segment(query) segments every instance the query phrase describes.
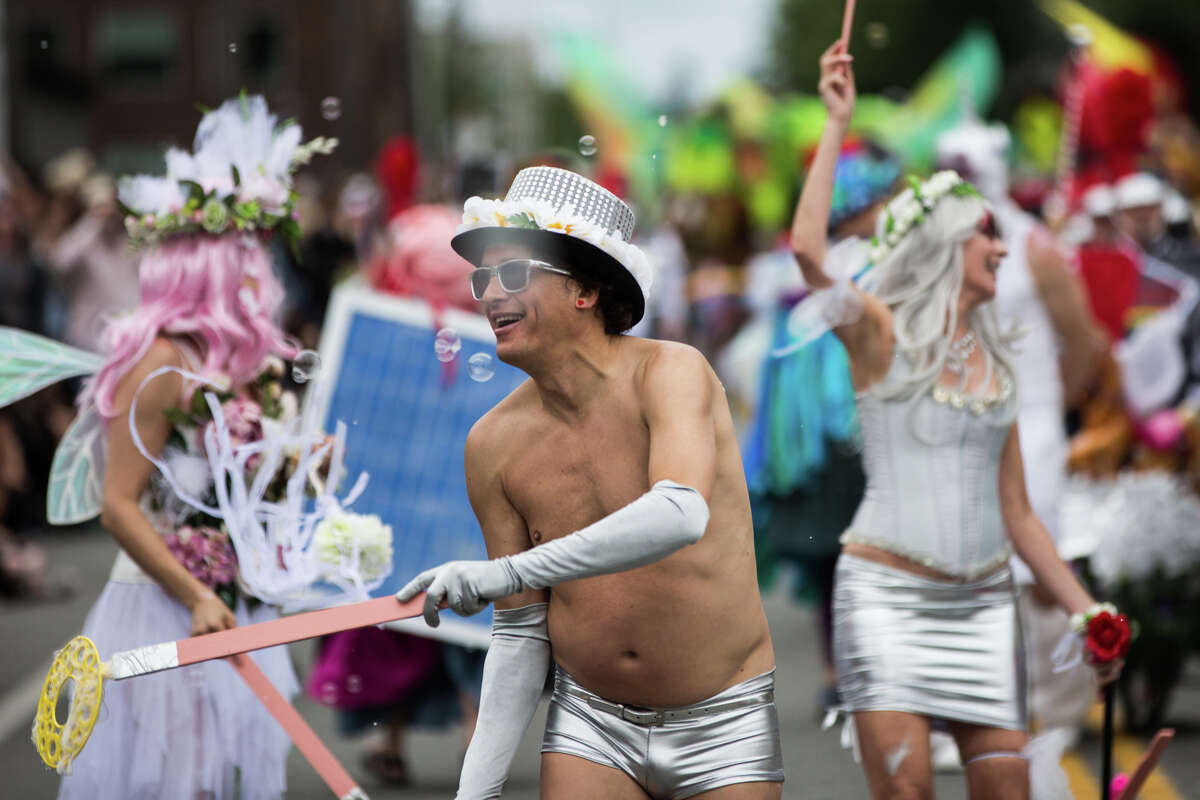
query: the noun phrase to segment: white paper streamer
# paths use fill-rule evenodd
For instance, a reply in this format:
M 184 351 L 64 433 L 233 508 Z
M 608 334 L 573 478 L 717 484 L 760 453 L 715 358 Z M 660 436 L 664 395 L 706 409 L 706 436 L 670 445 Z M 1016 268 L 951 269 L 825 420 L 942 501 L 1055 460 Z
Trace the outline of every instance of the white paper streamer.
M 156 467 L 177 497 L 195 509 L 223 520 L 238 557 L 240 577 L 252 594 L 268 603 L 282 606 L 285 612 L 363 600 L 388 577 L 391 569 L 365 580 L 360 569 L 360 549 L 353 545 L 337 564 L 322 560 L 313 542 L 314 529 L 323 519 L 353 504 L 367 486 L 368 473 L 361 473 L 350 490 L 339 500 L 336 495 L 336 476 L 323 486 L 315 484 L 316 496 L 309 505 L 306 495 L 310 472 L 315 474 L 327 455 L 330 459 L 329 476 L 342 474 L 345 449 L 346 426 L 339 421 L 331 442 L 319 433 L 301 433 L 299 420 L 292 420 L 258 441 L 234 446 L 219 399 L 212 391 L 204 394 L 214 422 L 205 432 L 205 451 L 216 497 L 216 506 L 208 505 L 180 480 L 169 463 L 148 453 L 135 424 L 138 395 L 152 379 L 171 372 L 202 385 L 217 388 L 217 384 L 197 374 L 173 367 L 163 367 L 149 374 L 138 389 L 129 412 L 130 429 L 136 448 Z M 267 501 L 264 495 L 282 463 L 295 453 L 299 460 L 287 483 L 284 498 L 278 502 Z M 247 462 L 257 455 L 261 460 L 252 481 L 247 485 Z

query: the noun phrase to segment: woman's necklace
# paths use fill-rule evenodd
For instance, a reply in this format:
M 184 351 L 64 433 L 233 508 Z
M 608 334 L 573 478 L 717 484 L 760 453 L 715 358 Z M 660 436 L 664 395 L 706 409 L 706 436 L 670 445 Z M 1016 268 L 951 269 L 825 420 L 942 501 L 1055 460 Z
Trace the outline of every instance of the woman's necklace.
M 972 330 L 968 329 L 964 335 L 950 344 L 946 362 L 946 366 L 951 372 L 961 375 L 965 370 L 967 361 L 976 348 L 976 339 Z

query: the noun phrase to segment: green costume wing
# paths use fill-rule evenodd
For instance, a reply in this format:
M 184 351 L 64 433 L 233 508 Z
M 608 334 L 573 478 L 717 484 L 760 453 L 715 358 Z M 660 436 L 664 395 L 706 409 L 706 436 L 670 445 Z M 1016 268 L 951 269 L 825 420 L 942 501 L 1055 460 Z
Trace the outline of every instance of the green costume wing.
M 0 408 L 8 405 L 58 381 L 77 376 L 94 374 L 105 361 L 98 355 L 65 345 L 47 338 L 14 328 L 0 327 Z
M 67 525 L 88 521 L 101 512 L 103 478 L 106 460 L 106 422 L 93 405 L 81 413 L 67 430 L 54 455 L 47 493 L 47 519 L 52 525 Z
M 106 449 L 105 422 L 93 406 L 84 410 L 71 425 L 56 450 L 52 465 L 47 496 L 47 518 L 53 524 L 73 524 L 93 518 L 100 513 Z M 102 357 L 23 330 L 0 326 L 0 408 L 30 395 L 45 387 L 68 378 L 96 373 L 105 361 Z

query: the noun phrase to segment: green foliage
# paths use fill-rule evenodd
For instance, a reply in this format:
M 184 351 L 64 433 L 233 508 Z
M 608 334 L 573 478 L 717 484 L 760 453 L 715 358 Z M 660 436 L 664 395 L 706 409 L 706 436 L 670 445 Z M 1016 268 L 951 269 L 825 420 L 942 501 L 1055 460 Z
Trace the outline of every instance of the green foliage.
M 536 229 L 537 225 L 531 216 L 525 212 L 512 214 L 505 219 L 513 227 L 527 229 Z
M 299 224 L 293 217 L 287 216 L 280 221 L 277 230 L 285 239 L 288 245 L 293 258 L 298 262 L 300 259 L 298 244 L 301 236 L 301 232 Z
M 236 203 L 233 208 L 235 217 L 245 223 L 250 223 L 255 221 L 261 212 L 259 204 L 256 199 L 248 201 Z
M 917 202 L 924 205 L 925 201 L 922 195 L 922 188 L 921 180 L 918 176 L 910 174 L 906 176 L 906 181 L 911 189 Z
M 970 4 L 949 0 L 858 0 L 850 43 L 859 93 L 884 93 L 911 88 L 928 67 L 960 37 L 971 23 L 981 23 L 995 35 L 1008 66 L 1046 52 L 1065 53 L 1066 44 L 1054 23 L 1039 10 L 1035 2 L 1013 3 L 1006 0 L 978 0 Z M 818 56 L 840 35 L 844 3 L 825 0 L 780 0 L 768 49 L 766 77 L 777 88 L 814 93 L 819 73 Z
M 1054 96 L 1058 71 L 1068 47 L 1064 34 L 1035 1 L 1014 3 L 1009 0 L 979 0 L 969 3 L 956 0 L 858 0 L 850 45 L 860 94 L 908 90 L 928 67 L 972 23 L 981 23 L 994 34 L 1004 59 L 1005 79 L 993 116 L 1008 120 L 1031 91 Z M 819 56 L 840 34 L 844 3 L 836 0 L 779 0 L 762 73 L 774 88 L 812 93 L 816 90 Z M 1182 70 L 1193 108 L 1200 105 L 1200 59 L 1193 57 L 1194 43 L 1200 36 L 1200 4 L 1192 0 L 1161 0 L 1155 3 L 1138 0 L 1080 0 L 1083 4 L 1128 32 L 1160 44 Z
M 201 223 L 205 230 L 211 233 L 219 233 L 227 226 L 229 217 L 228 206 L 224 203 L 213 197 L 204 204 Z
M 198 204 L 204 201 L 206 193 L 201 185 L 195 181 L 187 179 L 181 179 L 177 182 L 186 190 L 189 202 L 194 201 Z
M 199 423 L 188 413 L 173 407 L 168 407 L 162 411 L 167 420 L 174 426 L 194 426 Z
M 956 185 L 950 190 L 950 194 L 955 197 L 961 198 L 972 197 L 983 197 L 974 185 L 964 180 Z
M 204 390 L 198 387 L 194 390 L 190 399 L 189 408 L 190 413 L 197 419 L 202 419 L 210 416 L 210 410 L 204 396 Z

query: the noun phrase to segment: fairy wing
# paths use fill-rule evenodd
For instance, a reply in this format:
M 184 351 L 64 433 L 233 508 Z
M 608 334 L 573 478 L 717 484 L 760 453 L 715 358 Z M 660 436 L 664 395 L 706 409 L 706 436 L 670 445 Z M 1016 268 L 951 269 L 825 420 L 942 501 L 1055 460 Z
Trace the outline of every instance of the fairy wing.
M 0 326 L 0 408 L 10 404 L 56 382 L 72 377 L 91 374 L 99 370 L 104 360 L 99 356 L 26 331 Z
M 93 405 L 82 412 L 67 430 L 55 453 L 52 464 L 47 494 L 47 518 L 52 525 L 67 525 L 86 521 L 100 514 L 102 498 L 102 485 L 106 459 L 105 420 Z

